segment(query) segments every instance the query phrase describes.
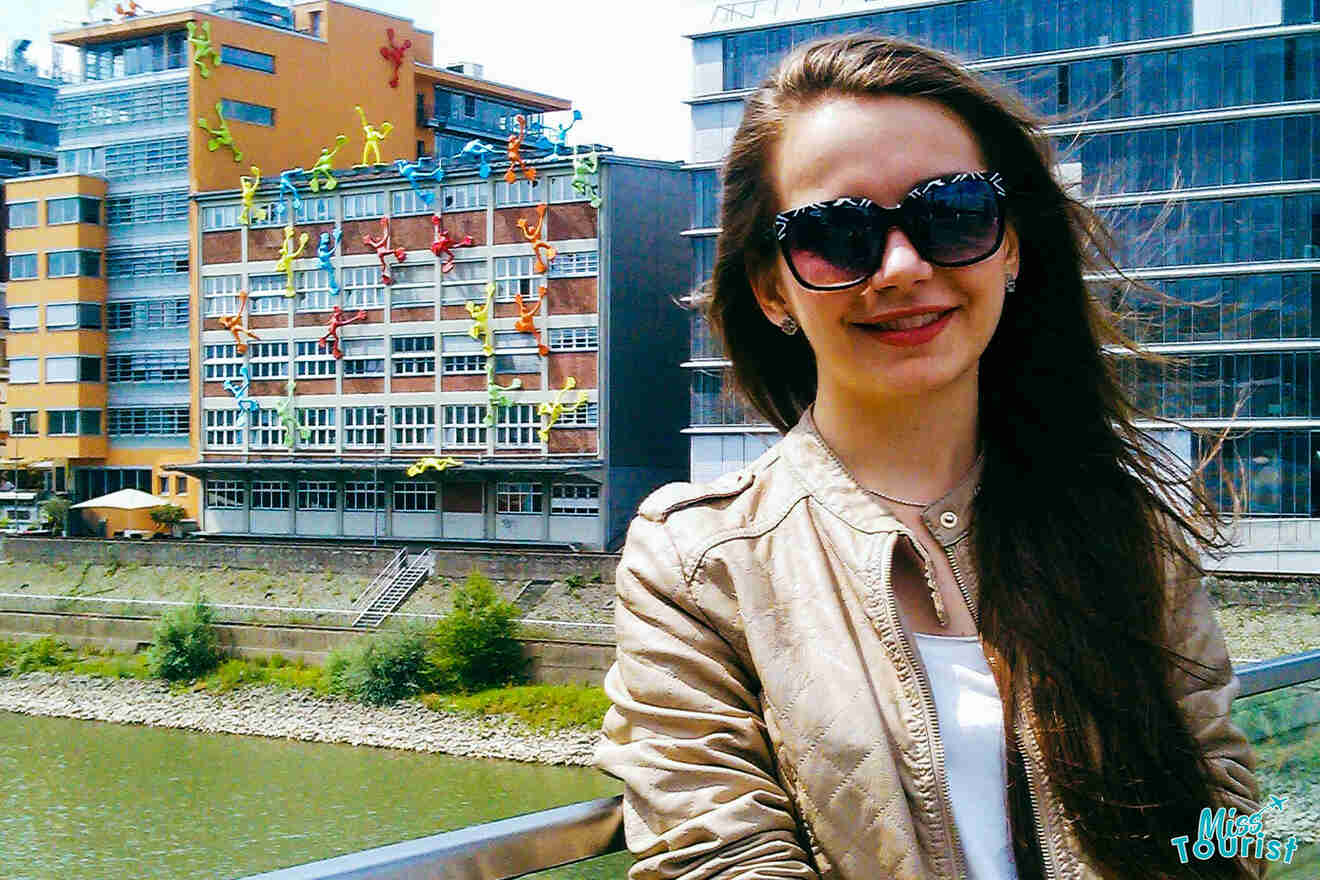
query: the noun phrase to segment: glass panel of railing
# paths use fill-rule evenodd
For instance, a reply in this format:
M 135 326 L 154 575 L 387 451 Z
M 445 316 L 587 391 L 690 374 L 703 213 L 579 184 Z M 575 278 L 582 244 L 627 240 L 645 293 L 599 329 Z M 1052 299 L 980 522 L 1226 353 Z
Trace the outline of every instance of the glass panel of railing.
M 524 875 L 524 878 L 534 878 L 534 880 L 619 880 L 626 877 L 629 868 L 633 862 L 633 856 L 626 850 L 608 855 L 582 861 L 545 871 Z
M 1269 874 L 1270 880 L 1299 880 L 1320 877 L 1320 787 L 1315 783 L 1320 777 L 1320 680 L 1312 680 L 1283 688 L 1237 699 L 1233 705 L 1232 718 L 1250 740 L 1257 759 L 1256 773 L 1261 787 L 1263 813 L 1263 834 L 1266 841 L 1279 840 L 1279 859 L 1270 861 Z M 1286 861 L 1289 841 L 1295 839 L 1292 857 Z M 1268 842 L 1265 856 L 1270 855 Z

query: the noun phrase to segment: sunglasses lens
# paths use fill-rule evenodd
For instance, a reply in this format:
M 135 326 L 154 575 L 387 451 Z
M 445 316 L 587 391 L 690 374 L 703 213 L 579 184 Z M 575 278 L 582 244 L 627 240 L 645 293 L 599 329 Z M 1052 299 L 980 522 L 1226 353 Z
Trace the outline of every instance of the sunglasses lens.
M 914 199 L 912 204 L 914 233 L 921 240 L 912 242 L 932 262 L 945 265 L 968 264 L 988 257 L 997 247 L 1001 238 L 1002 216 L 996 194 L 991 184 L 982 180 L 964 180 L 933 189 L 922 198 Z
M 803 283 L 815 286 L 830 286 L 854 283 L 871 275 L 877 263 L 877 237 L 873 232 L 871 215 L 862 206 L 830 205 L 798 214 L 788 226 L 783 245 L 784 254 Z

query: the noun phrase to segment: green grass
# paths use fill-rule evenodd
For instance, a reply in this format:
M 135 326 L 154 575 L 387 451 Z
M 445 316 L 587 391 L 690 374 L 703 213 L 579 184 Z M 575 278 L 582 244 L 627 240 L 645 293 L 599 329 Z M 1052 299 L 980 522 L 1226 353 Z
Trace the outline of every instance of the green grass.
M 213 672 L 199 679 L 192 685 L 192 689 L 223 693 L 245 685 L 262 685 L 309 691 L 322 695 L 329 692 L 329 678 L 323 668 L 306 664 L 301 659 L 292 664 L 280 655 L 275 655 L 271 658 L 231 658 L 226 660 Z
M 459 712 L 474 715 L 502 715 L 515 717 L 538 730 L 549 730 L 582 727 L 599 728 L 610 703 L 602 688 L 582 685 L 523 685 L 482 691 L 464 695 L 423 694 L 420 698 L 424 705 L 434 710 Z
M 1286 865 L 1281 862 L 1271 863 L 1266 873 L 1267 880 L 1313 880 L 1320 875 L 1320 844 L 1300 845 L 1293 857 L 1292 863 Z

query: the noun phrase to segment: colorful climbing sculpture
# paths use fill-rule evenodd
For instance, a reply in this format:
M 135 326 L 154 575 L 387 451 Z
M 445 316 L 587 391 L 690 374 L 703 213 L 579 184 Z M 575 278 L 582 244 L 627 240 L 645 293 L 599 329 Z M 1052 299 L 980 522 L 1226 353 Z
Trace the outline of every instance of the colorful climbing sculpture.
M 281 201 L 286 195 L 289 197 L 294 215 L 302 209 L 302 202 L 297 190 L 297 178 L 306 174 L 301 167 L 295 167 L 281 172 L 279 176 L 279 193 Z
M 287 381 L 285 398 L 276 404 L 276 411 L 280 424 L 284 427 L 286 445 L 292 452 L 296 447 L 296 441 L 306 445 L 310 440 L 311 431 L 298 423 L 294 406 L 295 388 L 295 381 L 291 375 Z
M 412 188 L 428 209 L 433 207 L 435 195 L 433 191 L 422 188 L 418 181 L 426 179 L 431 180 L 433 184 L 443 179 L 444 175 L 441 161 L 437 159 L 435 168 L 429 171 L 422 170 L 425 163 L 422 159 L 412 163 L 397 159 L 393 164 L 397 172 L 407 180 Z
M 348 138 L 343 134 L 336 134 L 334 148 L 327 147 L 322 149 L 320 155 L 311 168 L 310 173 L 309 187 L 312 192 L 319 192 L 322 185 L 327 192 L 334 189 L 339 184 L 333 173 L 333 159 Z
M 231 150 L 235 162 L 240 162 L 243 154 L 236 146 L 227 122 L 223 119 L 221 102 L 216 102 L 215 106 L 218 122 L 218 128 L 212 128 L 205 117 L 198 117 L 198 125 L 210 135 L 207 145 L 209 151 L 213 152 L 223 145 Z
M 239 355 L 245 353 L 248 347 L 243 337 L 260 341 L 260 337 L 254 332 L 244 326 L 243 317 L 249 296 L 248 291 L 244 290 L 240 292 L 238 304 L 235 313 L 231 315 L 222 316 L 219 320 L 221 327 L 231 333 L 235 341 L 236 351 Z
M 336 278 L 336 274 L 332 259 L 342 244 L 342 228 L 337 228 L 333 234 L 333 240 L 330 232 L 322 232 L 317 246 L 317 256 L 321 269 L 327 272 L 332 296 L 339 297 L 341 290 L 340 286 Z
M 559 157 L 563 150 L 562 156 L 569 156 L 570 152 L 566 142 L 568 133 L 579 120 L 583 119 L 580 110 L 573 110 L 572 118 L 568 125 L 557 124 L 553 133 L 543 135 L 545 143 L 551 151 L 551 157 Z
M 515 302 L 519 315 L 514 324 L 514 329 L 519 332 L 531 334 L 536 341 L 540 356 L 546 357 L 549 351 L 547 346 L 542 342 L 540 331 L 535 325 L 533 318 L 539 313 L 548 293 L 548 288 L 542 285 L 537 301 L 530 310 L 525 307 L 520 293 L 515 293 Z
M 478 139 L 468 141 L 456 156 L 457 159 L 471 159 L 478 163 L 478 173 L 481 178 L 489 179 L 492 169 L 489 160 L 490 155 L 500 153 L 498 149 Z
M 235 420 L 235 425 L 246 424 L 252 425 L 252 417 L 258 412 L 259 408 L 258 402 L 248 395 L 251 382 L 251 372 L 248 364 L 242 364 L 239 369 L 241 381 L 236 382 L 232 379 L 226 379 L 222 384 L 224 389 L 234 397 L 237 403 L 239 412 Z
M 487 356 L 486 363 L 487 391 L 490 398 L 484 423 L 488 427 L 494 426 L 497 407 L 512 407 L 512 402 L 504 392 L 521 389 L 521 379 L 515 378 L 507 385 L 501 385 L 495 381 L 494 374 L 495 357 Z
M 353 316 L 347 316 L 339 305 L 333 305 L 330 320 L 327 324 L 326 333 L 319 339 L 318 344 L 320 348 L 329 348 L 335 359 L 342 359 L 343 355 L 340 345 L 339 329 L 344 326 L 366 320 L 367 314 L 365 310 L 359 309 Z
M 221 63 L 220 52 L 213 47 L 211 40 L 210 21 L 203 21 L 199 29 L 194 21 L 189 21 L 185 24 L 188 35 L 187 42 L 192 45 L 194 50 L 193 63 L 198 67 L 200 75 L 204 78 L 209 78 L 211 73 L 205 61 L 210 57 L 212 65 L 218 67 Z
M 547 419 L 538 431 L 538 436 L 542 442 L 547 442 L 549 431 L 564 413 L 573 411 L 585 405 L 588 400 L 588 392 L 580 390 L 578 400 L 571 404 L 563 404 L 563 397 L 576 386 L 576 379 L 572 377 L 565 377 L 563 388 L 557 390 L 551 402 L 543 402 L 537 405 L 537 413 Z
M 295 250 L 293 243 L 295 230 L 292 224 L 284 226 L 284 235 L 276 265 L 276 272 L 283 272 L 286 276 L 286 297 L 292 297 L 296 295 L 292 264 L 293 260 L 301 256 L 305 250 L 309 237 L 308 233 L 304 232 L 299 235 L 298 245 Z
M 486 297 L 484 305 L 479 307 L 473 302 L 469 301 L 464 303 L 465 307 L 473 321 L 469 328 L 468 334 L 472 339 L 483 340 L 483 352 L 489 359 L 493 354 L 493 332 L 489 323 L 493 312 L 493 303 L 496 290 L 495 282 L 489 282 L 486 287 Z
M 592 181 L 590 176 L 596 173 L 599 165 L 597 151 L 593 148 L 590 154 L 579 157 L 575 146 L 573 152 L 574 159 L 573 163 L 574 175 L 571 181 L 571 186 L 578 194 L 588 198 L 590 206 L 598 210 L 602 202 L 598 184 Z
M 412 46 L 411 40 L 405 39 L 401 45 L 395 46 L 395 32 L 393 28 L 386 28 L 388 44 L 380 48 L 380 54 L 393 65 L 393 75 L 389 82 L 390 88 L 397 88 L 399 81 L 399 70 L 403 60 L 405 51 Z
M 391 255 L 400 263 L 406 261 L 406 249 L 399 247 L 391 247 L 391 238 L 390 223 L 388 218 L 382 218 L 380 222 L 381 226 L 381 233 L 378 237 L 363 233 L 362 237 L 363 243 L 374 249 L 381 266 L 381 280 L 384 285 L 391 285 L 394 281 L 386 258 Z
M 526 137 L 527 125 L 526 117 L 520 113 L 514 117 L 515 123 L 518 127 L 518 133 L 508 135 L 507 144 L 507 155 L 510 165 L 505 174 L 505 181 L 510 184 L 514 183 L 518 177 L 516 169 L 520 169 L 528 181 L 535 181 L 537 173 L 535 168 L 528 166 L 522 158 L 522 147 Z
M 450 272 L 454 268 L 455 260 L 453 249 L 461 247 L 470 247 L 475 245 L 472 235 L 466 235 L 460 240 L 454 240 L 441 227 L 442 219 L 437 215 L 433 214 L 431 220 L 433 227 L 433 241 L 430 249 L 434 255 L 442 259 L 440 267 L 442 274 Z
M 539 274 L 546 272 L 549 264 L 557 255 L 557 250 L 542 238 L 542 231 L 548 206 L 544 203 L 536 207 L 537 219 L 535 226 L 529 228 L 527 220 L 523 218 L 519 218 L 516 223 L 532 246 L 533 254 L 535 258 L 533 267 L 535 272 Z
M 430 469 L 442 472 L 450 468 L 462 466 L 462 462 L 455 458 L 447 456 L 442 458 L 432 457 L 425 457 L 420 459 L 407 468 L 406 473 L 408 477 L 415 477 Z
M 379 129 L 369 124 L 361 105 L 356 105 L 355 109 L 361 119 L 364 141 L 362 160 L 360 167 L 381 163 L 381 156 L 379 146 L 380 142 L 392 132 L 393 126 L 391 122 L 386 121 L 382 123 Z M 368 155 L 374 155 L 374 162 L 368 163 Z
M 254 165 L 250 167 L 251 176 L 240 175 L 240 186 L 242 205 L 238 218 L 238 222 L 243 225 L 249 225 L 254 218 L 258 222 L 264 222 L 269 214 L 265 206 L 257 206 L 254 202 L 256 194 L 260 186 L 261 176 L 260 168 Z

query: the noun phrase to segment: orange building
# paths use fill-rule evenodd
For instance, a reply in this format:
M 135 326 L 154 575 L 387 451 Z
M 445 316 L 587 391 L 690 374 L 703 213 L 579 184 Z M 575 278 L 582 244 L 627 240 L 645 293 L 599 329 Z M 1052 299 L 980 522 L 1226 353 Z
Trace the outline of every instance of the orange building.
M 410 20 L 331 0 L 283 6 L 257 0 L 218 0 L 202 9 L 122 17 L 52 34 L 53 41 L 79 50 L 77 81 L 61 87 L 56 109 L 60 127 L 59 174 L 16 181 L 5 191 L 7 204 L 77 198 L 97 201 L 96 222 L 40 223 L 13 232 L 6 248 L 21 274 L 35 256 L 36 275 L 13 279 L 9 302 L 40 314 L 37 325 L 14 334 L 11 350 L 25 372 L 38 360 L 35 380 L 14 382 L 9 404 L 27 431 L 6 449 L 9 456 L 58 460 L 75 501 L 128 485 L 154 492 L 199 516 L 197 482 L 165 469 L 199 457 L 201 222 L 194 198 L 201 192 L 238 189 L 241 175 L 265 177 L 268 186 L 289 168 L 311 171 L 325 151 L 335 151 L 325 168 L 451 154 L 471 139 L 501 146 L 515 113 L 537 123 L 542 112 L 570 109 L 569 101 L 484 80 L 478 65 L 433 66 L 433 37 Z M 88 323 L 95 303 L 102 318 L 97 328 L 51 325 L 45 314 L 75 312 Z M 42 369 L 51 357 L 61 371 L 75 358 L 88 359 L 78 380 L 50 380 Z M 50 254 L 63 272 L 66 253 L 77 253 L 85 274 L 50 276 L 47 269 Z M 54 434 L 40 412 L 76 412 L 76 432 L 58 415 Z M 35 426 L 21 420 L 32 410 L 39 414 Z M 99 373 L 92 379 L 91 358 L 99 358 Z M 368 155 L 368 135 L 380 153 Z

